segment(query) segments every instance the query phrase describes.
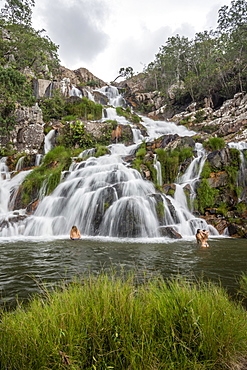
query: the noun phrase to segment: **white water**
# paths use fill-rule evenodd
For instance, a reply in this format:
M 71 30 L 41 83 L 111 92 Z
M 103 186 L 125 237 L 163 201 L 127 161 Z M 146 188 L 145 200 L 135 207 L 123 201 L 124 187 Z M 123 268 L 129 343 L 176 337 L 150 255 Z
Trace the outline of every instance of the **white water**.
M 71 226 L 75 224 L 80 230 L 82 235 L 89 236 L 105 236 L 123 238 L 156 238 L 162 236 L 160 227 L 171 227 L 184 237 L 190 237 L 195 235 L 195 231 L 199 228 L 208 229 L 209 227 L 204 220 L 194 217 L 189 210 L 182 186 L 198 179 L 203 163 L 204 154 L 201 147 L 196 147 L 197 155 L 184 175 L 180 177 L 176 190 L 174 198 L 158 193 L 151 182 L 143 180 L 139 172 L 130 168 L 124 161 L 124 157 L 138 148 L 143 138 L 138 128 L 131 124 L 123 117 L 117 116 L 114 108 L 108 106 L 105 110 L 108 119 L 115 119 L 121 124 L 127 124 L 133 127 L 135 145 L 127 147 L 122 144 L 113 144 L 108 147 L 112 153 L 99 158 L 91 157 L 85 159 L 87 155 L 93 155 L 94 148 L 83 152 L 78 156 L 83 160 L 78 164 L 75 157 L 68 174 L 64 175 L 61 182 L 51 195 L 44 197 L 45 183 L 40 192 L 40 203 L 35 213 L 19 223 L 7 223 L 0 231 L 0 236 L 11 236 L 60 237 L 64 235 L 68 236 Z M 144 141 L 150 141 L 164 135 L 177 134 L 181 136 L 192 136 L 196 133 L 181 126 L 177 126 L 173 123 L 152 120 L 146 117 L 142 117 L 142 124 L 147 128 L 148 136 Z M 115 88 L 106 87 L 103 91 L 108 95 L 110 105 L 122 104 L 123 100 Z M 46 137 L 45 146 L 45 153 L 49 152 L 55 134 L 53 129 Z M 156 161 L 155 165 L 157 170 L 158 184 L 162 184 L 160 164 Z M 161 202 L 164 207 L 164 215 L 159 218 L 156 209 Z M 7 211 L 9 202 L 3 201 L 4 211 Z M 13 187 L 10 183 L 5 189 L 8 194 Z M 218 234 L 214 228 L 210 227 L 211 234 Z M 25 174 L 21 173 L 23 177 L 18 184 L 23 180 Z
M 48 134 L 45 136 L 44 145 L 44 153 L 46 154 L 53 148 L 54 144 L 55 137 L 56 133 L 56 131 L 57 130 L 53 129 L 51 130 L 50 130 Z
M 244 151 L 247 150 L 247 142 L 246 142 L 240 141 L 242 142 L 232 142 L 228 143 L 228 147 L 231 148 L 233 148 L 239 150 L 240 154 L 240 162 L 241 160 L 240 170 L 238 174 L 237 183 L 238 187 L 243 188 L 242 193 L 239 198 L 239 201 L 246 199 L 247 195 L 247 161 L 245 160 Z

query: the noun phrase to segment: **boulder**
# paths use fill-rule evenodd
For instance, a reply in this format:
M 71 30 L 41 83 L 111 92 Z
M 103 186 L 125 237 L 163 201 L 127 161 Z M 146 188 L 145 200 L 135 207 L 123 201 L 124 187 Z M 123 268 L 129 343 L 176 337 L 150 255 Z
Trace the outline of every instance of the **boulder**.
M 180 235 L 174 228 L 170 227 L 163 226 L 159 228 L 159 229 L 161 236 L 170 238 L 175 239 L 182 239 L 181 233 Z

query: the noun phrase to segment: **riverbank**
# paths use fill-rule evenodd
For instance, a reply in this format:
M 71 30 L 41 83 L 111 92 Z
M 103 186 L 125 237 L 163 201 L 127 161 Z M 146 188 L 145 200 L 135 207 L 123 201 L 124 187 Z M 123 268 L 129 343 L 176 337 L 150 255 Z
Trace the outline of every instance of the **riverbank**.
M 143 280 L 142 284 L 136 284 L 135 275 L 122 276 L 111 274 L 90 275 L 67 285 L 61 285 L 51 291 L 44 289 L 43 295 L 33 299 L 28 306 L 19 306 L 14 312 L 2 312 L 0 328 L 1 369 L 24 369 L 28 370 L 53 369 L 170 369 L 232 369 L 246 357 L 247 349 L 247 314 L 241 303 L 232 302 L 225 290 L 214 284 L 201 282 L 195 283 L 180 278 L 168 280 L 159 277 Z M 242 278 L 241 283 L 242 290 L 246 292 L 246 278 Z

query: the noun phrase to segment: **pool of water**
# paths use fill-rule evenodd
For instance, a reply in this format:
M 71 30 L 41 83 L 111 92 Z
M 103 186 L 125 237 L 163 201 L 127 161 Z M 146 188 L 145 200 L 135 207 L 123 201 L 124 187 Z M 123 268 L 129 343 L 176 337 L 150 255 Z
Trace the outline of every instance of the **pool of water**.
M 165 278 L 180 275 L 190 278 L 201 277 L 219 283 L 230 292 L 235 292 L 238 288 L 239 277 L 243 272 L 247 272 L 247 239 L 217 238 L 210 238 L 209 243 L 209 248 L 198 247 L 194 239 L 174 241 L 162 239 L 132 240 L 85 238 L 74 242 L 67 238 L 53 240 L 38 239 L 8 240 L 0 239 L 1 262 L 0 279 L 0 294 L 1 304 L 14 304 L 17 298 L 22 301 L 27 299 L 35 293 L 40 292 L 43 286 L 51 286 L 62 280 L 71 281 L 75 276 L 87 273 L 98 273 L 102 271 L 134 271 L 137 276 L 151 276 L 155 274 L 160 274 Z

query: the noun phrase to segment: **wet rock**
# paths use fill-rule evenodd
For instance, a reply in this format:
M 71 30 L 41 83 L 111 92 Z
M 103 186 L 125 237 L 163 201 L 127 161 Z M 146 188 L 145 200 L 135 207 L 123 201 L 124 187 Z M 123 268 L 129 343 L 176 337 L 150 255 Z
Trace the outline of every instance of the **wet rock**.
M 220 170 L 227 166 L 229 166 L 231 162 L 230 152 L 228 148 L 224 148 L 224 149 L 214 151 L 209 153 L 207 157 L 207 161 L 208 161 L 212 169 Z
M 176 230 L 171 227 L 162 226 L 162 227 L 159 228 L 159 229 L 161 236 L 170 238 L 175 239 L 182 239 L 181 233 L 180 235 Z

